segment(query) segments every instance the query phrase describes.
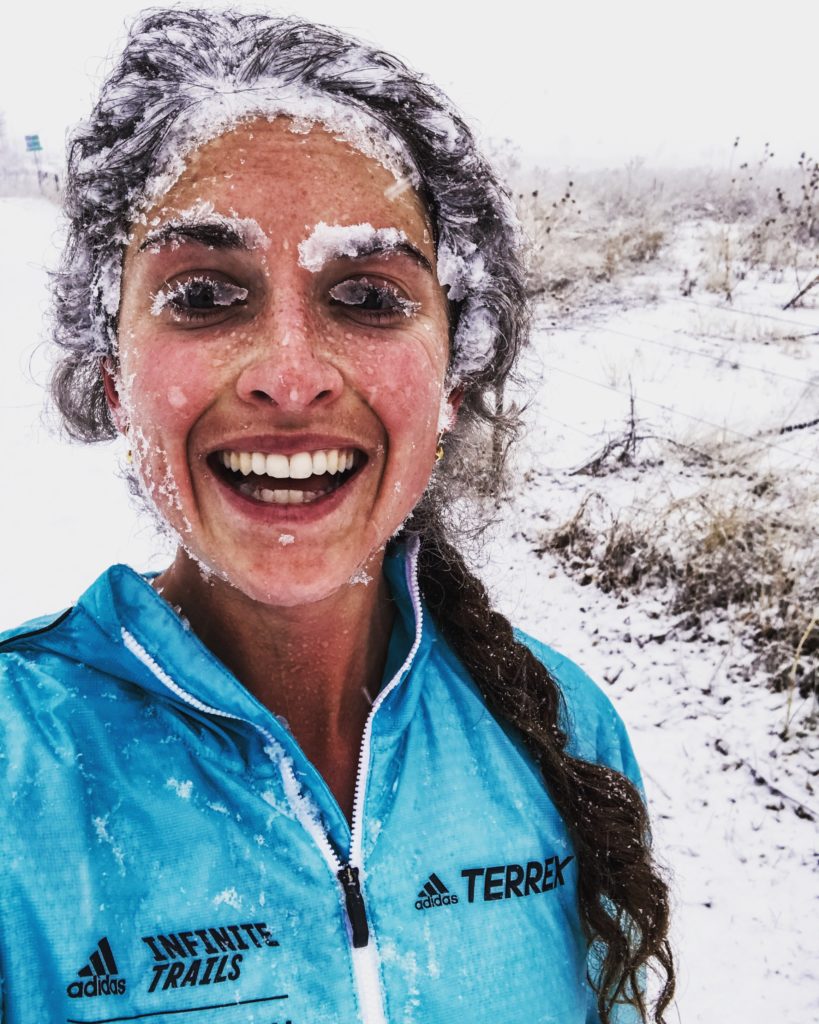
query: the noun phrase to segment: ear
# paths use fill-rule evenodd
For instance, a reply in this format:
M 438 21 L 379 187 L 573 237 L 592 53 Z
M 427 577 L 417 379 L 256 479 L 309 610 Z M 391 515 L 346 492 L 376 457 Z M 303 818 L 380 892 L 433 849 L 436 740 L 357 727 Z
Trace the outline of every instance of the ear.
M 459 384 L 450 392 L 447 401 L 452 410 L 452 419 L 453 425 L 456 418 L 465 393 L 465 385 Z
M 118 389 L 118 382 L 115 365 L 111 356 L 105 356 L 100 363 L 100 370 L 106 399 L 111 416 L 118 430 L 123 434 L 127 433 L 128 425 L 127 418 L 124 411 Z

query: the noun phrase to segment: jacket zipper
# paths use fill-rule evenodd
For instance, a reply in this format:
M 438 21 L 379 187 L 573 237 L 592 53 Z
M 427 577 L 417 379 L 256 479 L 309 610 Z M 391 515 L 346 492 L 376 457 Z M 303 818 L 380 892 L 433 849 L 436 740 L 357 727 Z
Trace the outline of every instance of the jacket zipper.
M 289 804 L 306 831 L 310 834 L 339 883 L 343 897 L 353 954 L 353 965 L 359 1003 L 363 1024 L 387 1024 L 380 978 L 380 965 L 374 943 L 370 943 L 370 931 L 361 884 L 363 832 L 363 806 L 369 769 L 373 718 L 378 709 L 411 666 L 421 641 L 423 622 L 417 567 L 419 540 L 414 537 L 408 550 L 406 574 L 416 625 L 414 642 L 402 666 L 374 701 L 366 721 L 360 747 L 354 795 L 349 860 L 343 863 L 334 849 L 309 797 L 302 792 L 291 761 L 274 737 L 262 726 L 208 705 L 187 692 L 174 681 L 139 642 L 123 626 L 121 633 L 125 646 L 159 681 L 182 701 L 202 712 L 244 723 L 256 729 L 268 742 L 267 753 L 278 764 Z
M 359 868 L 348 863 L 341 868 L 337 875 L 344 891 L 347 915 L 350 922 L 353 948 L 362 948 L 368 946 L 369 936 L 369 926 L 359 880 Z

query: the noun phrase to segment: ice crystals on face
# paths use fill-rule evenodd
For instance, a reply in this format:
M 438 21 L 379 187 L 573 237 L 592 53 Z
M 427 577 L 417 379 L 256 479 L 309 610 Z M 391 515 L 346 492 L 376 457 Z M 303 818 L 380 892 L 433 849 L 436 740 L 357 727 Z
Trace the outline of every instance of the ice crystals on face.
M 361 223 L 353 225 L 329 225 L 321 220 L 306 239 L 298 244 L 299 265 L 316 274 L 330 261 L 344 257 L 354 258 L 373 251 L 387 251 L 407 243 L 407 236 L 403 231 L 395 227 L 375 228 L 369 223 Z
M 331 289 L 329 294 L 336 302 L 366 311 L 390 312 L 399 311 L 408 318 L 414 315 L 420 308 L 421 304 L 406 298 L 390 287 L 386 287 L 359 280 L 348 280 L 339 283 Z
M 151 307 L 151 314 L 158 317 L 168 305 L 172 315 L 181 318 L 187 313 L 204 313 L 208 311 L 244 304 L 249 294 L 247 289 L 216 279 L 201 275 L 198 275 L 162 288 L 154 295 Z
M 255 219 L 239 217 L 234 210 L 227 215 L 217 212 L 211 201 L 199 199 L 188 208 L 177 212 L 172 218 L 162 223 L 160 218 L 154 218 L 151 222 L 152 231 L 148 232 L 143 242 L 143 246 L 153 252 L 158 252 L 163 244 L 170 242 L 173 247 L 179 246 L 185 237 L 185 229 L 190 227 L 205 228 L 218 228 L 235 236 L 247 250 L 266 249 L 270 247 L 270 240 Z
M 224 78 L 204 76 L 199 82 L 176 86 L 191 93 L 190 100 L 167 130 L 164 143 L 155 157 L 156 172 L 146 183 L 144 189 L 133 197 L 131 221 L 135 219 L 171 188 L 185 170 L 188 155 L 206 143 L 257 117 L 263 117 L 272 121 L 281 116 L 290 118 L 290 130 L 298 134 L 306 134 L 318 124 L 358 151 L 379 163 L 391 172 L 397 180 L 408 178 L 416 185 L 420 183 L 420 176 L 408 149 L 401 139 L 373 117 L 367 109 L 340 101 L 325 93 L 314 92 L 302 83 L 295 84 L 271 75 L 250 88 L 243 82 L 234 82 Z

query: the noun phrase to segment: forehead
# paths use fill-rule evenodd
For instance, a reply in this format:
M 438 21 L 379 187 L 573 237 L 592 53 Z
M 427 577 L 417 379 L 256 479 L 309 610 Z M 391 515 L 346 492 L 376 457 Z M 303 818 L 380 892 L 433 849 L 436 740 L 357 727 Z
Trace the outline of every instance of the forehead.
M 390 170 L 316 124 L 307 131 L 295 130 L 290 118 L 278 117 L 272 120 L 260 118 L 246 123 L 206 143 L 186 157 L 186 170 L 146 214 L 146 223 L 135 228 L 134 241 L 138 244 L 147 231 L 200 202 L 210 202 L 219 213 L 253 218 L 270 237 L 298 242 L 320 221 L 330 224 L 370 223 L 375 227 L 398 227 L 432 258 L 431 225 L 422 201 L 408 182 L 398 181 Z

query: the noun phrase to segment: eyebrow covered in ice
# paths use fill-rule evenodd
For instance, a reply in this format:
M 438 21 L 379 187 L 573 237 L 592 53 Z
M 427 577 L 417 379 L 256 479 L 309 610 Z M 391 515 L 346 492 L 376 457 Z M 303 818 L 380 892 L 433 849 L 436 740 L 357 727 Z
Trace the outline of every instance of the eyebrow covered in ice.
M 211 202 L 199 200 L 187 210 L 180 211 L 171 219 L 160 224 L 157 217 L 139 247 L 139 251 L 157 252 L 166 244 L 176 246 L 186 241 L 197 242 L 212 248 L 241 248 L 249 251 L 269 248 L 271 242 L 254 218 L 241 218 L 235 215 L 228 216 L 218 213 Z
M 395 227 L 375 228 L 369 223 L 350 225 L 328 225 L 322 221 L 317 224 L 310 235 L 299 244 L 298 249 L 300 266 L 314 273 L 318 272 L 330 261 L 344 257 L 357 258 L 378 254 L 401 253 L 411 256 L 427 270 L 432 271 L 430 261 L 417 247 L 410 242 L 403 231 Z

